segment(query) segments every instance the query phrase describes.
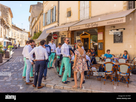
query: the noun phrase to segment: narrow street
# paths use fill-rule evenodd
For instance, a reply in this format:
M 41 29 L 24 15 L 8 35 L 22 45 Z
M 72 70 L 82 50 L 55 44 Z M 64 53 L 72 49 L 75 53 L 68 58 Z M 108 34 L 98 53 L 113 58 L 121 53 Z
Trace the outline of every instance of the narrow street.
M 41 89 L 33 88 L 32 85 L 26 85 L 24 80 L 22 79 L 23 63 L 24 63 L 23 61 L 22 50 L 24 48 L 19 48 L 21 49 L 15 49 L 14 52 L 13 57 L 6 63 L 0 66 L 0 72 L 11 72 L 11 77 L 7 76 L 9 75 L 5 76 L 0 76 L 0 92 L 73 92 L 75 91 L 62 90 L 58 90 L 50 88 L 45 87 Z

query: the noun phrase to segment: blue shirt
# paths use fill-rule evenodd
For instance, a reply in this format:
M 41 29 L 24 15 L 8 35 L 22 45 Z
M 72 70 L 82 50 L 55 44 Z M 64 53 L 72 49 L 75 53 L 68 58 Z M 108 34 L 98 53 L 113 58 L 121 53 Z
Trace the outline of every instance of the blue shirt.
M 109 58 L 113 57 L 112 56 L 112 54 L 104 54 L 104 57 Z
M 126 57 L 123 53 L 123 58 L 126 59 L 127 59 L 127 54 Z

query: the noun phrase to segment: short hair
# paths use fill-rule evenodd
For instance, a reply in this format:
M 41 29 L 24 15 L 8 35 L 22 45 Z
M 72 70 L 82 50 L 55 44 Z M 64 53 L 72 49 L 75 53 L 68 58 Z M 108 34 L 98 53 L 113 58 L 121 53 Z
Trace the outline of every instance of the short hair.
M 60 42 L 58 45 L 62 45 Z
M 77 42 L 77 46 L 82 47 L 83 45 L 83 43 L 81 42 Z
M 33 40 L 29 40 L 29 44 L 36 41 Z
M 29 44 L 29 41 L 26 41 L 26 44 Z
M 44 45 L 46 41 L 45 40 L 41 40 L 40 43 L 40 45 Z
M 111 50 L 109 49 L 107 49 L 107 52 Z
M 75 42 L 81 42 L 81 40 L 79 39 Z
M 63 39 L 64 41 L 69 37 L 64 37 Z

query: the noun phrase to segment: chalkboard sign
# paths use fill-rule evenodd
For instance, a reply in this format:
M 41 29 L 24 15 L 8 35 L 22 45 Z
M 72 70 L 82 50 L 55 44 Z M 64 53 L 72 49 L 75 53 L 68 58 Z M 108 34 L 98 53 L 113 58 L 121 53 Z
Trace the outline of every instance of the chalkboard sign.
M 98 50 L 103 50 L 103 44 L 104 43 L 100 42 L 98 44 Z
M 114 43 L 123 43 L 123 32 L 114 32 Z

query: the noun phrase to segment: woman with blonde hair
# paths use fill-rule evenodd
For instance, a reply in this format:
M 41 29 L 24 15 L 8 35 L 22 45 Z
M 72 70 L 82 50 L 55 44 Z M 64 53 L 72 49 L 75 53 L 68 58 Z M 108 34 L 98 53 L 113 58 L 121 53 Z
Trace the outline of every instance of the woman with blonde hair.
M 77 72 L 80 72 L 81 74 L 80 89 L 82 88 L 83 78 L 84 80 L 84 71 L 88 70 L 86 60 L 86 56 L 85 51 L 86 50 L 82 49 L 83 43 L 81 42 L 77 42 L 77 49 L 75 51 L 75 56 L 74 63 L 72 68 L 74 71 L 74 76 L 75 86 L 74 84 L 73 88 L 77 88 L 78 87 L 77 84 Z

